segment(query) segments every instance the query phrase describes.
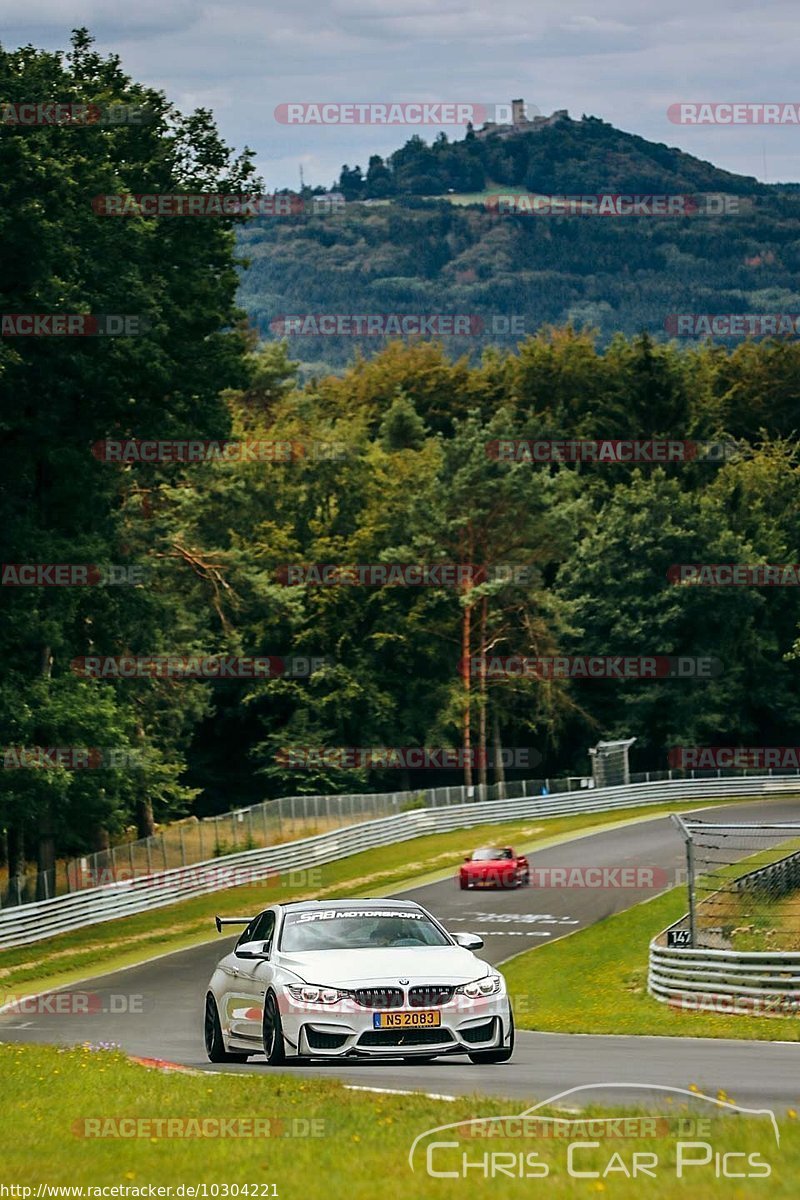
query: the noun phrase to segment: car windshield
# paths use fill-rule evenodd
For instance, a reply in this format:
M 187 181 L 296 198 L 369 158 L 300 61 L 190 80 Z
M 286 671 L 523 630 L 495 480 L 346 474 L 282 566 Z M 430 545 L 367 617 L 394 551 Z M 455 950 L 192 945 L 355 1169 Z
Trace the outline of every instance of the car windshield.
M 472 861 L 482 861 L 505 860 L 512 859 L 513 856 L 511 848 L 482 848 L 476 850 L 472 856 Z
M 283 952 L 304 952 L 316 950 L 436 946 L 450 945 L 449 940 L 427 915 L 420 912 L 387 910 L 339 910 L 331 908 L 287 913 L 283 925 L 280 947 Z

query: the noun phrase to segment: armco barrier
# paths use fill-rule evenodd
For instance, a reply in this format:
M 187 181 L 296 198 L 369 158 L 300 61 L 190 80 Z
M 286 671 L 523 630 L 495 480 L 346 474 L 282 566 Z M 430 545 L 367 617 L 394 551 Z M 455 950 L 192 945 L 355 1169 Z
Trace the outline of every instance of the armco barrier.
M 685 915 L 651 941 L 649 956 L 648 991 L 655 999 L 674 1006 L 690 1009 L 705 1008 L 722 1013 L 729 1011 L 761 1015 L 779 1012 L 800 1013 L 800 951 L 741 951 L 704 947 L 669 947 L 665 944 L 670 930 L 689 929 L 689 918 Z M 784 895 L 800 886 L 800 853 L 795 852 L 768 865 L 746 873 L 729 883 L 729 887 L 737 891 L 754 890 L 766 885 L 772 896 Z
M 707 798 L 800 793 L 798 777 L 748 777 L 644 783 L 587 791 L 414 810 L 287 843 L 226 856 L 188 867 L 160 872 L 6 910 L 0 913 L 0 949 L 18 946 L 89 925 L 139 913 L 252 880 L 255 872 L 275 875 L 322 865 L 369 849 L 421 836 L 485 823 L 601 812 L 682 800 L 700 801 Z M 229 881 L 220 883 L 221 871 L 230 871 Z
M 680 1007 L 690 1008 L 707 1006 L 718 1012 L 726 1012 L 726 1001 L 729 997 L 732 1010 L 765 1014 L 778 1008 L 777 1002 L 785 1002 L 800 1011 L 800 952 L 755 952 L 706 949 L 668 948 L 658 941 L 666 935 L 666 931 L 650 943 L 648 991 L 657 1000 Z M 670 928 L 682 927 L 680 921 Z

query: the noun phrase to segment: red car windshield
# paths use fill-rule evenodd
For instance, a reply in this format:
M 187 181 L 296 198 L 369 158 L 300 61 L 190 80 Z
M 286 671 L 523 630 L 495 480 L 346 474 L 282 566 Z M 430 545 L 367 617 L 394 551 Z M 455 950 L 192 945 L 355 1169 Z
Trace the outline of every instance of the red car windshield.
M 509 848 L 482 848 L 475 851 L 472 856 L 472 860 L 477 862 L 484 861 L 508 860 L 513 859 L 513 851 Z

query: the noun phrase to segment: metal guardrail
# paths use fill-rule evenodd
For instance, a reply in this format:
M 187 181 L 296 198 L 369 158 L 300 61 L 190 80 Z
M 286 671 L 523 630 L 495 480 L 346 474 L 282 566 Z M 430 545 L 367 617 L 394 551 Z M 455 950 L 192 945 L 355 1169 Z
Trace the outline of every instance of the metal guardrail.
M 147 838 L 121 841 L 106 848 L 58 862 L 44 871 L 30 872 L 27 868 L 5 881 L 0 870 L 0 910 L 114 883 L 121 880 L 196 864 L 248 850 L 264 848 L 414 809 L 562 794 L 585 793 L 597 787 L 592 775 L 561 778 L 515 779 L 488 785 L 449 785 L 421 789 L 375 793 L 298 795 L 276 798 L 214 816 L 185 818 L 167 825 Z M 771 769 L 767 772 L 719 767 L 715 770 L 673 769 L 632 774 L 625 785 L 688 779 L 800 776 L 800 769 Z M 617 784 L 606 782 L 603 787 L 623 785 L 620 779 Z
M 729 1010 L 765 1014 L 770 1012 L 800 1010 L 800 952 L 759 952 L 704 949 L 668 948 L 654 939 L 650 945 L 648 991 L 656 1000 L 684 1008 L 707 1007 L 713 1011 L 724 1012 Z M 677 922 L 671 928 L 683 927 Z M 731 1002 L 729 1007 L 724 1001 L 729 998 Z
M 267 898 L 270 881 L 292 870 L 307 869 L 329 863 L 366 850 L 422 836 L 490 822 L 505 822 L 527 817 L 543 818 L 645 806 L 674 801 L 800 793 L 799 777 L 748 776 L 741 778 L 661 781 L 554 795 L 478 802 L 435 808 L 418 809 L 339 829 L 324 834 L 218 858 L 189 867 L 167 870 L 6 910 L 0 912 L 0 949 L 32 943 L 61 933 L 166 906 L 185 899 L 253 881 L 256 872 L 263 872 Z
M 702 1008 L 715 1012 L 739 1012 L 751 1015 L 798 1014 L 800 1010 L 800 951 L 751 951 L 704 947 L 666 946 L 669 931 L 690 929 L 688 913 L 651 940 L 649 951 L 648 991 L 656 1000 L 681 1008 L 693 1009 Z M 734 891 L 749 891 L 769 886 L 771 893 L 783 895 L 800 887 L 800 852 L 795 852 L 770 864 L 745 873 L 729 884 Z

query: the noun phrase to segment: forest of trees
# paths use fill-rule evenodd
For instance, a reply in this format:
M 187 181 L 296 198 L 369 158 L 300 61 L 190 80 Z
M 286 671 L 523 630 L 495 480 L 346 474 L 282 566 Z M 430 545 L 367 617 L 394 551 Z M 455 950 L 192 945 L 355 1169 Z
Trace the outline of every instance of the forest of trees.
M 238 246 L 248 265 L 242 275 L 240 300 L 262 338 L 279 340 L 282 328 L 274 322 L 285 314 L 413 313 L 469 314 L 484 332 L 447 340 L 449 352 L 478 360 L 484 348 L 496 340 L 511 348 L 518 342 L 511 319 L 527 334 L 547 324 L 597 328 L 603 346 L 619 331 L 632 335 L 645 331 L 662 342 L 672 337 L 671 314 L 800 313 L 800 196 L 773 189 L 769 194 L 737 198 L 738 210 L 717 216 L 700 212 L 684 216 L 581 216 L 499 212 L 478 204 L 459 208 L 446 200 L 403 197 L 371 207 L 356 202 L 333 214 L 302 213 L 286 217 L 257 219 L 238 231 Z M 358 343 L 353 337 L 300 334 L 291 337 L 290 348 L 306 379 L 347 366 Z M 373 336 L 360 339 L 364 349 L 374 353 L 381 340 Z M 594 183 L 579 194 L 620 190 Z M 673 194 L 667 179 L 658 194 Z
M 785 340 L 682 347 L 620 332 L 606 343 L 570 324 L 540 328 L 515 349 L 497 346 L 460 358 L 431 340 L 397 342 L 335 374 L 302 380 L 285 344 L 261 343 L 237 306 L 236 220 L 96 219 L 89 201 L 100 193 L 256 191 L 249 154 L 237 157 L 220 141 L 208 112 L 181 118 L 161 96 L 136 86 L 80 32 L 68 57 L 28 50 L 0 54 L 1 91 L 12 100 L 43 93 L 76 100 L 147 101 L 158 117 L 145 127 L 79 131 L 44 127 L 0 139 L 3 312 L 143 313 L 150 324 L 139 338 L 0 339 L 3 562 L 138 564 L 147 575 L 138 586 L 2 588 L 1 746 L 116 746 L 138 751 L 140 766 L 81 770 L 52 767 L 0 771 L 0 846 L 13 874 L 28 859 L 47 869 L 57 855 L 101 847 L 133 825 L 141 835 L 178 814 L 217 812 L 277 795 L 396 787 L 397 773 L 327 768 L 299 772 L 280 760 L 284 746 L 461 746 L 468 726 L 474 746 L 536 747 L 544 759 L 536 774 L 585 773 L 587 747 L 602 737 L 636 736 L 636 765 L 663 769 L 671 745 L 793 744 L 800 705 L 797 590 L 678 586 L 666 574 L 675 562 L 785 563 L 800 559 L 797 434 L 800 429 L 800 344 Z M 718 658 L 723 670 L 711 680 L 600 681 L 464 679 L 459 662 L 490 649 L 496 654 L 684 654 Z M 657 466 L 503 463 L 486 453 L 498 437 L 727 439 L 738 446 L 730 460 Z M 83 655 L 317 655 L 326 662 L 312 677 L 219 682 L 82 678 L 70 665 Z M 399 237 L 391 252 L 411 255 L 439 296 L 459 238 L 479 214 L 424 213 L 431 237 L 419 236 L 410 212 L 394 211 L 333 232 L 320 220 L 311 240 L 322 249 L 328 236 L 342 259 L 341 297 L 351 270 L 368 274 L 391 245 L 379 223 L 372 245 L 358 243 L 373 220 L 388 221 Z M 488 581 L 460 588 L 286 586 L 280 572 L 287 563 L 525 563 L 538 569 L 527 583 Z M 278 461 L 111 463 L 91 452 L 101 438 L 188 438 L 334 445 L 338 454 Z M 594 269 L 643 280 L 669 250 L 607 222 L 593 246 Z M 505 224 L 482 250 L 487 271 L 520 280 L 510 241 L 525 235 Z M 797 275 L 797 219 L 772 215 L 771 238 L 780 242 L 784 286 Z M 624 236 L 643 268 L 614 262 L 614 238 Z M 308 278 L 288 239 L 284 271 Z M 262 221 L 239 233 L 239 246 L 266 236 Z M 572 222 L 570 244 L 590 234 L 586 222 Z M 703 283 L 719 297 L 716 276 Z
M 678 149 L 624 132 L 597 118 L 584 116 L 580 122 L 564 117 L 534 132 L 478 137 L 470 126 L 463 140 L 450 141 L 444 131 L 430 144 L 417 134 L 385 160 L 378 155 L 370 156 L 367 171 L 343 165 L 337 184 L 347 200 L 410 196 L 441 196 L 450 191 L 470 193 L 482 191 L 489 184 L 511 185 L 542 193 L 649 192 L 687 193 L 717 191 L 743 195 L 769 194 L 771 188 L 752 177 L 734 175 Z

